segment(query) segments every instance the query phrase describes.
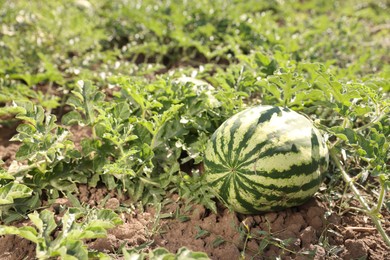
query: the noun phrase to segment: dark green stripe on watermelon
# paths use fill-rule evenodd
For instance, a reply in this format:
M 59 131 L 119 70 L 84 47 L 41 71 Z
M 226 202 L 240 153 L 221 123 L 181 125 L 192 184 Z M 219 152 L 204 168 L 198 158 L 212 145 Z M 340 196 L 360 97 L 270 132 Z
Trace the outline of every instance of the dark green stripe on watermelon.
M 274 107 L 268 110 L 267 110 L 261 114 L 257 122 L 257 125 L 262 124 L 262 123 L 270 121 L 270 120 L 275 113 L 281 113 L 281 111 L 282 111 L 280 107 Z
M 312 155 L 313 159 L 317 162 L 318 162 L 320 158 L 319 147 L 320 149 L 320 144 L 318 140 L 318 138 L 314 130 L 312 128 L 311 133 L 311 139 Z
M 237 166 L 239 157 L 244 148 L 245 149 L 248 143 L 248 142 L 253 136 L 258 126 L 256 125 L 258 124 L 251 124 L 245 133 L 242 139 L 239 143 L 237 147 L 239 148 L 237 149 L 236 150 L 236 158 L 233 163 L 233 165 Z M 257 152 L 255 151 L 262 148 L 262 146 L 260 144 L 259 146 L 255 146 L 257 147 L 252 151 Z M 262 144 L 265 145 L 266 143 Z M 245 158 L 244 159 L 245 161 Z
M 223 173 L 229 170 L 226 166 L 216 163 L 207 159 L 205 159 L 204 163 L 208 165 L 208 167 L 212 167 L 213 169 L 213 174 L 219 173 Z
M 236 181 L 234 183 L 234 190 L 236 195 L 235 199 L 236 199 L 240 206 L 244 207 L 248 212 L 253 212 L 257 211 L 257 208 L 254 207 L 253 203 L 251 203 L 245 200 L 241 195 L 240 190 L 242 190 L 242 186 L 238 186 L 237 184 L 239 183 Z
M 254 155 L 258 153 L 264 146 L 270 143 L 269 139 L 264 141 L 256 145 L 253 150 L 246 154 L 244 158 L 240 160 L 245 163 L 238 164 L 240 165 L 237 167 L 242 167 L 243 164 L 248 165 L 247 163 L 250 158 Z
M 223 183 L 220 190 L 223 191 L 220 194 L 220 195 L 226 202 L 230 192 L 230 187 L 231 175 L 227 175 L 229 176 L 225 177 L 225 180 L 223 180 Z M 217 182 L 221 181 L 222 178 Z M 215 183 L 218 181 L 213 182 Z
M 240 171 L 246 173 L 244 174 L 250 175 L 266 177 L 270 177 L 274 179 L 286 179 L 290 178 L 295 175 L 310 175 L 315 172 L 318 168 L 319 166 L 318 162 L 312 161 L 310 161 L 310 162 L 299 165 L 292 165 L 289 170 L 280 171 L 276 170 L 270 171 L 263 171 L 259 169 L 253 169 L 249 170 L 245 169 L 240 169 Z M 240 167 L 248 166 L 246 164 L 242 164 Z
M 256 197 L 264 196 L 266 197 L 269 195 L 261 193 L 260 190 L 257 185 L 253 185 L 254 183 L 243 175 L 244 174 L 236 173 L 238 175 L 235 179 L 234 177 L 235 182 L 241 186 L 245 192 L 249 192 L 253 194 Z M 273 196 L 272 196 L 268 198 L 273 200 Z M 244 180 L 245 180 L 245 182 L 241 181 Z M 264 188 L 266 188 L 265 186 Z
M 227 146 L 227 156 L 229 161 L 232 162 L 230 165 L 232 168 L 235 168 L 235 163 L 237 159 L 235 159 L 239 156 L 234 156 L 237 152 L 234 148 L 233 146 L 234 142 L 234 135 L 241 125 L 241 120 L 239 119 L 235 121 L 234 121 L 233 125 L 230 128 L 230 138 L 229 142 Z
M 245 180 L 245 183 L 248 184 L 252 184 L 251 187 L 251 189 L 256 189 L 257 187 L 257 191 L 254 192 L 254 196 L 260 198 L 258 197 L 262 197 L 266 199 L 272 201 L 281 198 L 282 196 L 275 195 L 275 192 L 273 191 L 277 191 L 277 189 L 270 189 L 270 186 L 268 185 L 264 185 L 257 183 L 254 182 L 245 176 L 244 174 L 240 173 L 240 178 Z M 243 186 L 244 187 L 245 186 L 243 182 L 240 179 L 239 181 Z M 267 191 L 272 193 L 273 192 L 273 194 L 270 194 L 263 191 Z M 295 189 L 297 188 L 295 187 L 294 187 Z
M 258 156 L 261 157 L 266 157 L 271 156 L 278 155 L 282 154 L 283 155 L 300 153 L 296 145 L 294 144 L 289 143 L 285 143 L 285 144 L 278 146 L 272 147 L 263 152 Z
M 311 182 L 306 183 L 301 186 L 300 190 L 303 191 L 307 191 L 314 188 L 315 187 L 320 185 L 322 181 L 322 178 L 313 178 Z
M 217 148 L 217 144 L 215 135 L 213 135 L 211 140 L 212 144 L 213 151 L 216 156 L 217 156 L 219 160 L 221 165 L 229 166 L 228 165 L 228 163 L 226 161 L 224 156 L 222 155 L 224 154 L 220 154 L 220 152 Z
M 248 160 L 266 145 L 272 142 L 268 141 L 270 140 L 266 140 L 258 145 L 249 153 L 241 160 L 244 162 L 239 164 L 238 167 L 244 167 L 251 164 L 255 162 L 260 158 L 265 158 L 265 157 L 283 154 L 285 155 L 288 154 L 300 153 L 296 145 L 295 144 L 287 143 L 283 144 L 282 146 L 272 147 L 262 152 L 255 158 L 251 160 Z
M 301 204 L 313 196 L 312 195 L 299 198 L 288 198 L 289 193 L 280 193 L 280 195 L 269 195 L 266 193 L 261 193 L 251 188 L 240 180 L 236 179 L 234 183 L 234 189 L 236 196 L 235 198 L 240 206 L 246 209 L 248 213 L 254 212 L 258 212 L 260 208 L 267 208 L 267 207 L 271 210 L 280 210 L 285 208 L 285 205 L 279 205 L 274 206 L 275 202 L 278 202 L 282 204 L 286 204 L 297 205 Z M 242 194 L 241 190 L 244 190 L 246 192 L 251 192 L 258 199 L 251 202 L 247 201 L 241 194 Z M 257 200 L 261 200 L 260 199 L 269 201 L 269 203 L 261 203 Z M 228 201 L 230 199 L 227 197 L 223 198 Z M 296 191 L 297 187 L 294 187 L 294 191 Z
M 297 191 L 298 190 L 305 191 L 309 190 L 313 188 L 321 182 L 316 178 L 313 178 L 310 182 L 306 183 L 302 183 L 298 185 L 280 186 L 278 186 L 270 184 L 263 184 L 256 182 L 252 179 L 250 179 L 246 176 L 250 176 L 253 175 L 252 172 L 246 172 L 242 170 L 239 170 L 241 174 L 241 178 L 244 178 L 249 182 L 256 184 L 259 188 L 259 189 L 281 191 L 279 192 L 288 193 L 293 193 Z

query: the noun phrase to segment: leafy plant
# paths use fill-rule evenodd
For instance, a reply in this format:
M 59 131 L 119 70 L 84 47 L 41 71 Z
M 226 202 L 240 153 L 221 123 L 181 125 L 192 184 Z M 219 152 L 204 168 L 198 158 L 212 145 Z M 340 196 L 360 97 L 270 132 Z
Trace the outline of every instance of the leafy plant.
M 153 250 L 148 254 L 135 252 L 124 249 L 123 251 L 124 259 L 128 260 L 131 259 L 141 260 L 145 259 L 149 259 L 153 260 L 156 259 L 179 260 L 183 259 L 196 260 L 206 260 L 210 258 L 205 253 L 201 252 L 195 252 L 188 249 L 184 247 L 183 247 L 178 250 L 176 254 L 172 253 L 170 253 L 167 249 L 163 248 L 157 248 Z
M 154 196 L 159 196 L 173 183 L 181 183 L 180 178 L 175 177 L 179 171 L 180 165 L 192 161 L 196 164 L 200 163 L 202 159 L 201 154 L 204 144 L 207 140 L 207 133 L 212 132 L 222 119 L 216 115 L 230 115 L 235 107 L 234 104 L 222 106 L 220 99 L 226 98 L 222 95 L 217 95 L 215 89 L 206 82 L 199 81 L 189 78 L 177 81 L 162 79 L 153 83 L 142 81 L 133 82 L 124 77 L 112 79 L 112 83 L 120 85 L 121 91 L 114 94 L 114 103 L 104 101 L 102 96 L 90 82 L 80 82 L 77 88 L 73 91 L 68 103 L 76 109 L 64 115 L 61 121 L 65 124 L 74 124 L 91 127 L 92 137 L 85 139 L 82 143 L 82 155 L 88 157 L 96 167 L 94 171 L 98 173 L 109 188 L 114 188 L 118 185 L 114 179 L 120 180 L 123 187 L 134 201 L 141 200 L 145 203 L 151 201 Z M 186 153 L 187 157 L 181 158 L 182 154 Z
M 8 172 L 1 168 L 0 169 L 0 217 L 3 217 L 8 212 L 10 207 L 19 199 L 27 198 L 33 195 L 32 194 L 33 190 L 27 186 L 23 184 L 14 182 L 15 177 Z
M 16 153 L 17 160 L 27 160 L 29 164 L 17 168 L 12 174 L 16 176 L 20 176 L 27 172 L 33 173 L 31 181 L 41 189 L 47 186 L 56 188 L 59 190 L 69 189 L 74 191 L 75 187 L 72 181 L 65 180 L 64 173 L 60 171 L 80 157 L 80 153 L 74 149 L 74 143 L 69 139 L 70 132 L 56 123 L 56 118 L 54 115 L 46 114 L 41 106 L 36 106 L 29 102 L 21 102 L 18 106 L 24 110 L 15 117 L 26 122 L 18 125 L 17 129 L 18 133 L 10 140 L 22 142 L 22 145 Z
M 281 105 L 295 107 L 301 109 L 308 110 L 311 106 L 318 111 L 327 111 L 332 113 L 331 122 L 325 122 L 320 126 L 331 135 L 339 139 L 330 145 L 330 153 L 334 163 L 339 170 L 343 179 L 361 203 L 363 209 L 371 218 L 386 242 L 390 245 L 390 241 L 380 224 L 381 212 L 389 185 L 389 174 L 387 163 L 389 159 L 389 135 L 388 118 L 390 107 L 388 93 L 377 92 L 381 87 L 381 83 L 371 82 L 351 82 L 345 83 L 337 78 L 320 65 L 307 63 L 302 65 L 286 69 L 282 67 L 259 84 L 269 95 L 265 100 Z M 357 162 L 360 166 L 360 174 L 370 173 L 371 177 L 376 177 L 379 184 L 379 193 L 377 204 L 371 208 L 354 184 L 355 180 L 350 177 L 339 158 L 339 154 L 344 154 L 343 163 Z
M 101 184 L 125 194 L 136 204 L 160 203 L 167 193 L 177 193 L 189 203 L 201 203 L 215 211 L 215 198 L 202 178 L 202 163 L 205 142 L 219 125 L 233 114 L 249 106 L 263 104 L 286 106 L 310 117 L 329 137 L 333 169 L 327 176 L 329 194 L 338 194 L 339 199 L 350 190 L 360 202 L 359 210 L 369 215 L 388 244 L 389 238 L 381 227 L 383 210 L 389 210 L 389 115 L 388 14 L 389 5 L 383 1 L 363 0 L 357 6 L 354 1 L 221 1 L 115 1 L 97 0 L 93 1 L 63 0 L 47 3 L 20 0 L 0 2 L 0 130 L 6 146 L 8 141 L 8 131 L 17 126 L 11 141 L 21 144 L 14 161 L 9 161 L 0 167 L 0 219 L 5 223 L 31 215 L 38 228 L 10 229 L 42 243 L 41 250 L 68 254 L 54 242 L 56 234 L 39 231 L 39 218 L 44 223 L 52 223 L 51 212 L 30 213 L 40 207 L 42 199 L 54 199 L 77 191 L 79 182 L 94 187 Z M 152 255 L 181 258 L 158 248 Z M 82 242 L 64 242 L 63 246 L 82 248 Z M 260 234 L 264 241 L 283 242 L 273 240 L 265 234 Z M 86 219 L 88 214 L 80 213 L 79 224 Z M 81 138 L 76 135 L 78 130 L 85 133 Z M 363 189 L 369 194 L 363 197 Z
M 54 217 L 54 213 L 44 209 L 41 213 L 35 212 L 27 215 L 35 227 L 29 226 L 23 226 L 18 228 L 13 226 L 0 226 L 0 235 L 4 235 L 11 234 L 20 236 L 33 242 L 36 244 L 36 257 L 39 259 L 49 259 L 53 257 L 60 257 L 63 259 L 87 259 L 95 253 L 89 252 L 82 240 L 105 237 L 108 229 L 112 228 L 122 223 L 122 221 L 114 212 L 105 209 L 95 210 L 76 208 L 69 208 L 62 217 L 58 224 Z M 53 238 L 54 232 L 59 233 Z M 100 257 L 104 256 L 101 252 Z

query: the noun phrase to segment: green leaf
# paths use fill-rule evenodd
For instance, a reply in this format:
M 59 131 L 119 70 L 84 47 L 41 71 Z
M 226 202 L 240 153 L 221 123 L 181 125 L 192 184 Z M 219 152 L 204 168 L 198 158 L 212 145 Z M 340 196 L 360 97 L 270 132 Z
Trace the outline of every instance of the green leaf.
M 118 103 L 114 108 L 113 114 L 116 119 L 126 120 L 127 119 L 130 117 L 130 108 L 128 104 L 129 103 L 123 102 L 119 103 Z
M 44 109 L 40 106 L 32 106 L 29 104 L 27 105 L 25 105 L 24 108 L 26 109 L 26 113 L 21 113 L 16 116 L 17 119 L 23 120 L 32 124 L 33 125 L 43 124 L 44 119 L 45 117 L 44 113 Z
M 196 252 L 192 251 L 185 247 L 181 247 L 177 252 L 176 254 L 170 253 L 167 249 L 163 248 L 157 248 L 150 252 L 149 255 L 149 259 L 158 260 L 206 260 L 210 259 L 207 255 L 206 253 L 200 252 Z M 144 255 L 134 253 L 132 254 L 127 253 L 125 257 L 126 260 L 129 259 L 144 259 Z
M 81 207 L 81 204 L 78 198 L 70 192 L 68 192 L 67 191 L 66 196 L 69 200 L 72 206 L 75 207 Z
M 40 212 L 39 217 L 42 221 L 44 224 L 42 227 L 41 231 L 43 236 L 46 240 L 50 239 L 50 237 L 52 233 L 57 227 L 57 225 L 55 221 L 53 212 L 46 210 L 42 210 L 44 211 Z
M 87 81 L 79 80 L 76 85 L 76 89 L 72 91 L 73 96 L 68 99 L 67 103 L 72 106 L 77 110 L 81 112 L 85 115 L 86 124 L 90 125 L 94 125 L 96 123 L 95 120 L 96 112 L 98 109 L 98 104 L 105 98 L 104 94 L 98 91 L 97 86 L 93 85 L 91 81 Z M 70 122 L 73 122 L 73 119 L 77 119 L 79 117 L 74 113 L 69 116 L 70 118 Z
M 88 258 L 88 251 L 86 247 L 82 241 L 80 240 L 65 240 L 65 243 L 61 243 L 66 249 L 66 254 L 62 251 L 60 255 L 62 259 L 71 260 L 87 260 Z
M 255 60 L 260 64 L 258 65 L 264 66 L 268 66 L 271 61 L 267 56 L 260 52 L 256 52 L 255 56 Z
M 4 170 L 0 167 L 0 182 L 2 180 L 13 180 L 16 178 L 8 172 Z M 2 162 L 1 164 L 2 161 L 0 160 L 0 165 L 1 167 Z
M 357 142 L 358 138 L 358 134 L 352 129 L 339 126 L 335 126 L 330 129 L 336 136 L 345 141 L 348 141 L 348 143 L 353 144 Z
M 35 211 L 34 213 L 28 214 L 28 216 L 29 218 L 36 227 L 38 230 L 40 234 L 40 235 L 44 233 L 43 232 L 44 220 L 40 218 L 40 217 L 39 213 Z
M 62 116 L 61 122 L 65 125 L 70 125 L 79 124 L 83 122 L 83 119 L 80 113 L 76 111 L 71 111 Z
M 205 230 L 198 226 L 196 226 L 197 232 L 196 237 L 195 235 L 195 239 L 197 239 L 205 237 L 209 235 L 210 233 L 209 231 Z
M 122 250 L 122 251 L 124 259 L 127 260 L 144 260 L 145 258 L 145 254 L 141 253 L 134 252 L 136 251 L 134 250 L 127 250 L 124 246 Z
M 101 226 L 108 229 L 113 227 L 114 226 L 122 224 L 123 222 L 116 213 L 111 210 L 106 209 L 102 209 L 97 212 L 97 214 L 96 218 L 101 221 L 103 221 L 107 224 L 104 224 Z
M 37 132 L 36 126 L 35 128 L 33 125 L 29 124 L 20 124 L 16 129 L 18 133 L 24 134 L 28 136 L 30 136 L 35 133 Z M 18 141 L 22 141 L 24 140 L 20 140 Z
M 107 260 L 111 260 L 112 258 L 111 256 L 102 252 L 95 252 L 97 251 L 93 252 L 89 251 L 88 254 L 88 259 L 92 259 Z M 136 260 L 135 258 L 134 260 Z
M 217 237 L 212 243 L 213 247 L 215 248 L 224 243 L 225 243 L 225 241 L 222 237 L 218 236 Z
M 38 235 L 36 231 L 33 227 L 27 226 L 20 227 L 18 228 L 14 226 L 6 226 L 0 225 L 0 236 L 5 235 L 17 235 L 24 238 L 29 240 L 35 243 L 38 243 Z
M 170 138 L 179 135 L 180 132 L 184 130 L 177 120 L 175 121 L 171 121 L 169 125 L 168 121 L 175 117 L 178 118 L 178 114 L 180 109 L 185 105 L 181 104 L 177 104 L 179 105 L 174 105 L 172 106 L 167 110 L 159 117 L 155 117 L 156 125 L 156 129 L 153 130 L 154 134 L 152 146 L 154 148 L 158 147 L 160 145 Z
M 31 159 L 35 159 L 35 156 L 34 156 L 39 149 L 39 148 L 38 144 L 28 144 L 26 143 L 19 147 L 19 148 L 17 152 L 16 153 L 16 158 L 19 160 Z
M 61 257 L 61 259 L 88 259 L 88 251 L 82 240 L 85 239 L 92 239 L 105 237 L 107 233 L 106 230 L 122 223 L 122 221 L 113 211 L 104 209 L 100 210 L 91 210 L 79 208 L 70 208 L 63 216 L 59 225 L 63 229 L 53 241 L 52 235 L 53 231 L 58 227 L 54 219 L 54 213 L 46 210 L 39 213 L 35 212 L 28 215 L 33 224 L 37 227 L 38 233 L 33 227 L 12 228 L 6 227 L 2 230 L 3 227 L 0 227 L 0 234 L 14 234 L 24 236 L 37 244 L 37 257 Z M 83 222 L 78 220 L 83 218 Z
M 168 249 L 162 248 L 159 248 L 155 249 L 151 252 L 150 257 L 152 259 L 174 259 L 174 255 L 167 250 Z
M 3 186 L 0 185 L 0 205 L 3 205 L 10 204 L 14 203 L 14 200 L 20 198 L 26 198 L 31 196 L 33 190 L 25 185 L 17 183 L 11 182 Z
M 200 252 L 194 252 L 184 247 L 183 247 L 179 249 L 177 253 L 176 259 L 181 260 L 187 259 L 200 260 L 208 260 L 209 258 L 206 253 Z

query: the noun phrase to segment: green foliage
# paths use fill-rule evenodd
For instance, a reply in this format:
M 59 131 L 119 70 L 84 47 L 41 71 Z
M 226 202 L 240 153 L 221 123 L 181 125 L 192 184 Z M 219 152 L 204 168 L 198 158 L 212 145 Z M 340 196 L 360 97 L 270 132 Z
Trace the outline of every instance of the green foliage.
M 116 180 L 120 180 L 122 186 L 134 201 L 142 200 L 144 204 L 150 202 L 155 196 L 159 196 L 173 183 L 180 183 L 181 179 L 176 176 L 181 164 L 192 161 L 197 164 L 202 160 L 201 153 L 209 134 L 228 116 L 232 114 L 236 107 L 241 104 L 239 100 L 223 107 L 222 101 L 227 98 L 205 82 L 199 81 L 191 82 L 190 78 L 175 80 L 164 78 L 154 82 L 138 81 L 133 82 L 124 77 L 112 78 L 112 84 L 117 84 L 121 87 L 121 91 L 115 93 L 113 98 L 115 102 L 103 101 L 103 97 L 90 82 L 79 82 L 79 87 L 73 91 L 68 103 L 76 109 L 63 116 L 62 120 L 63 124 L 74 124 L 91 127 L 93 137 L 82 140 L 82 160 L 91 160 L 94 166 L 93 170 L 96 174 L 100 174 L 102 179 L 110 189 L 115 188 L 118 184 Z M 182 154 L 188 155 L 182 158 Z
M 32 190 L 28 187 L 22 184 L 14 183 L 11 182 L 5 185 L 1 185 L 0 190 L 0 205 L 4 205 L 13 203 L 15 198 L 23 198 L 31 196 Z
M 53 212 L 46 210 L 41 211 L 40 213 L 36 212 L 29 214 L 28 216 L 34 226 L 23 226 L 18 228 L 13 226 L 0 226 L 0 235 L 17 235 L 29 240 L 36 244 L 36 257 L 39 259 L 50 259 L 53 257 L 59 257 L 62 259 L 89 259 L 88 255 L 89 253 L 87 247 L 82 241 L 86 239 L 93 239 L 105 237 L 108 229 L 112 228 L 122 223 L 122 221 L 114 212 L 105 209 L 97 210 L 92 210 L 77 208 L 69 208 L 62 217 L 60 222 L 56 223 Z M 53 232 L 59 231 L 55 238 L 53 238 Z
M 21 161 L 28 160 L 28 166 L 22 167 L 12 173 L 16 176 L 24 175 L 27 171 L 31 173 L 30 185 L 43 189 L 48 186 L 60 190 L 75 190 L 74 181 L 81 181 L 84 177 L 71 174 L 74 178 L 73 180 L 68 178 L 69 176 L 66 167 L 70 165 L 80 157 L 80 153 L 75 149 L 74 144 L 70 139 L 70 132 L 56 123 L 56 115 L 46 114 L 41 106 L 34 105 L 30 102 L 22 102 L 17 106 L 22 109 L 22 112 L 17 114 L 16 118 L 22 120 L 24 123 L 18 125 L 17 130 L 18 134 L 14 135 L 11 141 L 18 141 L 23 144 L 16 153 L 16 158 Z M 26 183 L 30 182 L 26 178 Z
M 6 216 L 14 204 L 23 199 L 31 197 L 33 190 L 27 186 L 23 184 L 15 182 L 15 177 L 10 173 L 1 168 L 0 169 L 0 219 Z
M 186 203 L 190 204 L 192 203 L 205 205 L 209 209 L 211 209 L 216 214 L 217 210 L 215 202 L 213 199 L 219 196 L 209 186 L 204 177 L 199 175 L 199 172 L 193 170 L 192 174 L 192 178 L 191 176 L 185 173 L 181 173 L 178 179 L 179 185 L 179 194 L 182 198 L 186 199 Z
M 18 141 L 23 143 L 15 156 L 20 160 L 28 159 L 31 162 L 38 162 L 43 161 L 50 164 L 55 161 L 60 161 L 66 154 L 66 152 L 72 149 L 72 143 L 66 142 L 69 132 L 63 128 L 59 127 L 56 123 L 56 117 L 53 115 L 46 115 L 42 107 L 34 105 L 31 102 L 21 103 L 18 105 L 25 110 L 15 117 L 26 122 L 17 126 L 18 134 L 13 137 L 11 141 Z
M 99 107 L 100 103 L 104 100 L 105 95 L 98 90 L 91 82 L 85 82 L 80 80 L 77 84 L 76 89 L 72 91 L 72 95 L 68 99 L 67 103 L 72 106 L 75 110 L 63 116 L 62 121 L 63 123 L 68 125 L 76 123 L 83 125 L 93 126 L 96 124 L 95 120 L 95 116 Z M 78 111 L 82 112 L 84 116 L 82 116 Z
M 134 251 L 128 251 L 124 249 L 123 251 L 124 257 L 124 259 L 129 260 L 131 259 L 138 260 L 148 259 L 153 260 L 161 259 L 172 260 L 182 260 L 186 259 L 191 260 L 206 260 L 210 258 L 205 253 L 201 252 L 195 252 L 188 249 L 184 247 L 181 247 L 176 254 L 170 253 L 167 249 L 163 248 L 157 248 L 149 252 L 149 254 L 133 252 Z
M 88 254 L 77 232 L 71 240 L 53 237 L 52 214 L 45 211 L 29 214 L 41 206 L 42 198 L 54 199 L 77 191 L 77 184 L 82 183 L 94 186 L 101 182 L 111 190 L 116 189 L 127 194 L 135 204 L 160 203 L 167 193 L 177 193 L 189 203 L 201 203 L 215 211 L 215 196 L 204 183 L 201 167 L 206 141 L 220 124 L 235 113 L 253 105 L 262 104 L 285 106 L 308 115 L 329 137 L 329 146 L 343 165 L 327 175 L 331 182 L 337 181 L 339 174 L 347 173 L 354 178 L 346 184 L 352 187 L 354 182 L 373 188 L 375 196 L 369 200 L 369 215 L 378 217 L 388 204 L 390 145 L 389 111 L 390 73 L 388 50 L 388 21 L 389 5 L 384 1 L 263 1 L 151 1 L 65 0 L 46 2 L 21 0 L 0 2 L 0 129 L 16 127 L 17 132 L 10 140 L 21 145 L 10 168 L 0 165 L 0 217 L 5 224 L 29 215 L 36 227 L 14 228 L 8 225 L 1 228 L 38 242 L 40 249 L 57 257 L 79 251 L 83 258 Z M 198 257 L 184 249 L 175 255 L 157 248 L 148 255 L 137 256 L 174 259 L 186 256 Z M 83 216 L 76 225 L 81 231 L 88 214 L 74 212 L 66 216 Z M 104 231 L 92 228 L 94 236 L 104 236 Z M 46 231 L 40 229 L 40 221 L 48 225 Z M 79 138 L 78 130 L 86 134 Z

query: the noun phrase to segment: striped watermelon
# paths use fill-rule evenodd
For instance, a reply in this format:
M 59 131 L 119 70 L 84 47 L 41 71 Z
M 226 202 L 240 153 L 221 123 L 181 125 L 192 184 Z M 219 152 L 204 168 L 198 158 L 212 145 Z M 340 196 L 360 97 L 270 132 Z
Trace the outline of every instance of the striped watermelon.
M 256 213 L 264 211 L 278 210 L 302 204 L 311 197 L 318 189 L 322 181 L 322 173 L 328 166 L 328 151 L 323 137 L 308 118 L 287 108 L 271 106 L 257 106 L 243 111 L 230 118 L 221 125 L 212 136 L 206 147 L 205 156 L 205 168 L 206 180 L 218 193 L 223 200 L 234 210 L 241 213 Z

